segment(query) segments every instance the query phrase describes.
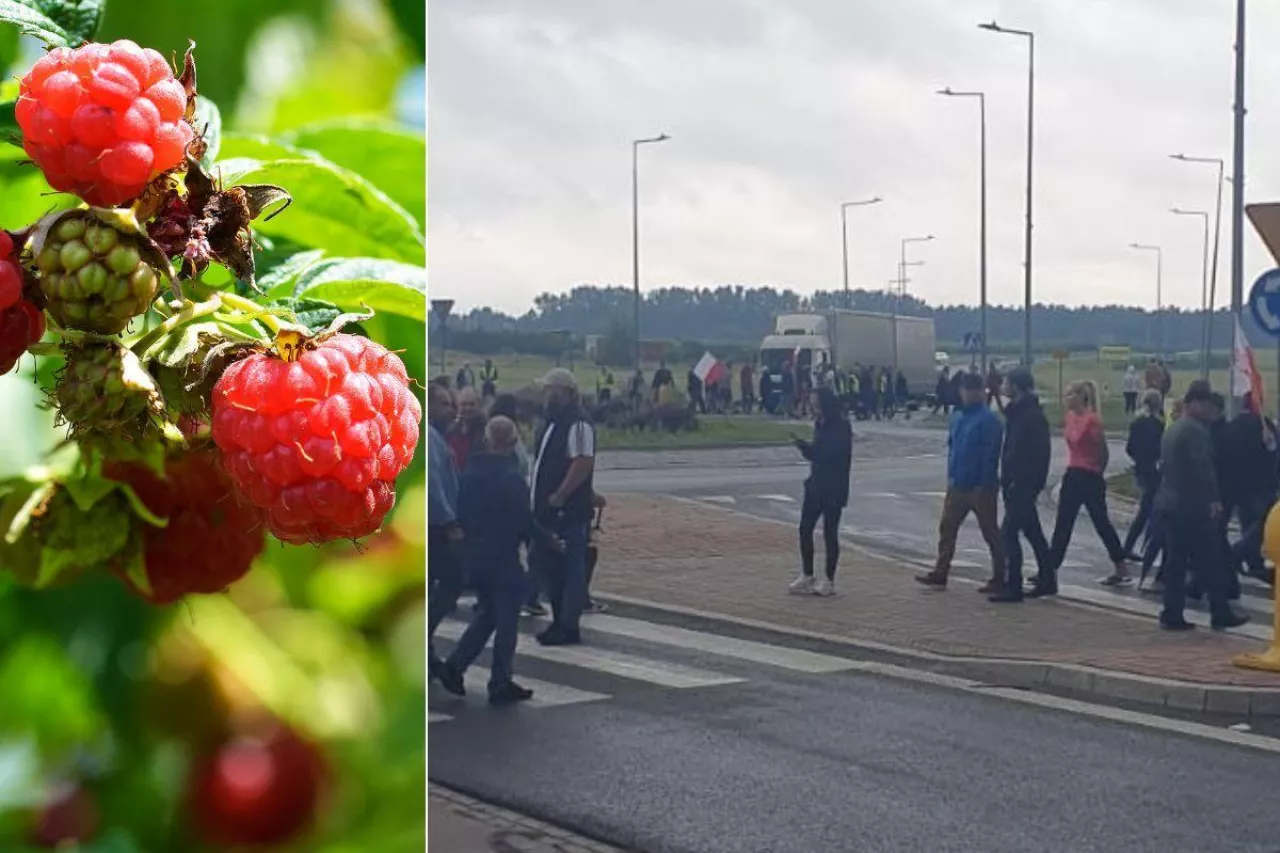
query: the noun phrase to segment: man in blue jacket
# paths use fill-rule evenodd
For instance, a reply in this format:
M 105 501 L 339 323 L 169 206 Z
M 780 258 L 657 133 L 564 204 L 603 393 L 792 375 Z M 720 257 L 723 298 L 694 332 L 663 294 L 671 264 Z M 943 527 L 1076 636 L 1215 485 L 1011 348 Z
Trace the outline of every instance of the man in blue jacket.
M 431 640 L 439 624 L 454 608 L 463 586 L 462 572 L 455 552 L 462 537 L 462 530 L 457 518 L 458 477 L 455 460 L 442 434 L 457 417 L 453 394 L 447 384 L 433 384 L 428 389 L 428 610 L 428 657 L 430 678 L 438 677 L 439 662 L 432 649 Z
M 951 415 L 948 444 L 948 485 L 939 528 L 938 558 L 933 571 L 916 577 L 917 582 L 930 587 L 945 588 L 955 551 L 957 535 L 961 524 L 971 511 L 975 514 L 991 555 L 992 567 L 991 578 L 979 591 L 990 594 L 1001 588 L 1006 568 L 997 515 L 998 475 L 1003 429 L 1000 419 L 986 406 L 983 376 L 965 372 L 960 385 L 960 407 Z
M 494 643 L 488 691 L 489 702 L 498 706 L 531 699 L 533 691 L 517 684 L 512 677 L 520 611 L 525 598 L 526 578 L 520 560 L 520 546 L 535 541 L 552 550 L 562 550 L 562 544 L 535 522 L 524 478 L 520 475 L 512 458 L 517 436 L 514 422 L 503 416 L 495 416 L 486 425 L 487 452 L 476 454 L 461 478 L 457 501 L 457 516 L 463 530 L 461 557 L 476 585 L 480 606 L 449 658 L 437 666 L 437 676 L 446 690 L 459 696 L 465 695 L 464 673 L 493 635 Z

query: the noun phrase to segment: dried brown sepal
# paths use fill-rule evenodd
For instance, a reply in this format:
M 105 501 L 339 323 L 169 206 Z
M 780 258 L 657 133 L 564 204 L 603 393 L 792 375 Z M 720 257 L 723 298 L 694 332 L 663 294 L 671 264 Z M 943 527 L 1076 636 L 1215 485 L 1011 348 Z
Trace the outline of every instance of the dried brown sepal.
M 188 148 L 188 153 L 197 160 L 201 159 L 207 151 L 208 146 L 204 138 L 205 129 L 196 125 L 196 118 L 197 92 L 198 94 L 196 65 L 194 57 L 195 41 L 189 41 L 189 45 L 184 57 L 183 69 L 177 80 L 182 85 L 187 98 L 184 119 L 194 129 L 195 135 Z
M 283 210 L 293 200 L 284 189 L 270 185 L 244 185 L 221 189 L 217 181 L 204 170 L 196 156 L 189 152 L 187 159 L 186 195 L 172 192 L 149 228 L 152 238 L 174 257 L 181 257 L 180 272 L 183 277 L 196 278 L 214 261 L 226 266 L 238 280 L 250 286 L 256 283 L 250 223 L 271 205 L 284 200 Z

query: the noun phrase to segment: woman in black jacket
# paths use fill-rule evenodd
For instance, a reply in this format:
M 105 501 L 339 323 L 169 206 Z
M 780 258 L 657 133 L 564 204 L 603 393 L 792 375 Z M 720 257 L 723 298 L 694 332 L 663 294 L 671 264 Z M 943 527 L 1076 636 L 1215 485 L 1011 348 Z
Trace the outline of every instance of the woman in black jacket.
M 812 393 L 810 403 L 816 414 L 813 441 L 793 438 L 797 448 L 810 463 L 810 476 L 806 479 L 799 532 L 802 573 L 788 586 L 792 594 L 813 594 L 827 596 L 834 594 L 834 579 L 839 553 L 839 529 L 841 514 L 848 501 L 852 455 L 852 430 L 835 393 L 829 386 L 821 386 Z M 825 552 L 825 579 L 814 582 L 814 532 L 818 518 L 822 517 Z

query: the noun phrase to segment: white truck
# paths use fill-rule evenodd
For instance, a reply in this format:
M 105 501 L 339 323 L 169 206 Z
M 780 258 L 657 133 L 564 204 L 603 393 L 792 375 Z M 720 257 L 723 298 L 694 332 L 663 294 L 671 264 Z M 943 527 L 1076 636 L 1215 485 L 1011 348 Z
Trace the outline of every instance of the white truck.
M 803 368 L 830 362 L 835 368 L 851 371 L 857 366 L 902 370 L 912 397 L 921 397 L 934 391 L 937 375 L 934 319 L 928 318 L 839 309 L 819 312 L 784 314 L 776 316 L 774 333 L 765 337 L 761 344 L 761 364 L 772 373 L 780 373 L 786 363 L 797 363 Z

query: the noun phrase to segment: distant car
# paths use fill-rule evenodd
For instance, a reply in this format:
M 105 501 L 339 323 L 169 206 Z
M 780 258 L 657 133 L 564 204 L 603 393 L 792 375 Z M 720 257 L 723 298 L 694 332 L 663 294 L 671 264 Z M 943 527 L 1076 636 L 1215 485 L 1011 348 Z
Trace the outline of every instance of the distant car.
M 950 358 L 946 352 L 938 351 L 935 354 L 935 363 L 938 367 L 949 366 Z

